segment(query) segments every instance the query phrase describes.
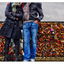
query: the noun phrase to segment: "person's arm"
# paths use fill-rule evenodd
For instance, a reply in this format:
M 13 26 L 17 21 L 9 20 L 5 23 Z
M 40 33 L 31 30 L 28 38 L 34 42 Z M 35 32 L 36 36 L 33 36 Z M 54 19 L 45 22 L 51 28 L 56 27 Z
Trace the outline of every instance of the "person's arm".
M 34 16 L 33 14 L 31 15 L 36 20 L 33 22 L 37 23 L 40 22 L 43 19 L 44 16 L 43 14 L 42 7 L 41 7 L 41 3 L 35 3 L 36 6 L 36 10 L 38 13 L 39 14 L 39 17 Z M 34 12 L 33 13 L 34 13 Z
M 42 4 L 41 3 L 37 3 L 37 9 L 39 16 L 37 19 L 39 22 L 43 19 L 44 15 L 43 16 Z
M 15 12 L 11 12 L 12 15 L 19 18 L 20 17 L 22 17 L 22 12 L 20 10 L 21 13 L 20 14 Z
M 5 11 L 5 16 L 11 19 L 12 20 L 16 20 L 16 17 L 12 16 L 9 11 L 10 5 L 10 3 L 8 3 Z

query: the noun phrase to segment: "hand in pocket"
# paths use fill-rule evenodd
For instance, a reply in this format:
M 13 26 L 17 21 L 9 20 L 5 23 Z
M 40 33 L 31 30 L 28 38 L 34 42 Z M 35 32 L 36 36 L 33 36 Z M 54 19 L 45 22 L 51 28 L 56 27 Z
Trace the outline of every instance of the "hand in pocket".
M 34 23 L 38 24 L 38 20 L 35 20 Z

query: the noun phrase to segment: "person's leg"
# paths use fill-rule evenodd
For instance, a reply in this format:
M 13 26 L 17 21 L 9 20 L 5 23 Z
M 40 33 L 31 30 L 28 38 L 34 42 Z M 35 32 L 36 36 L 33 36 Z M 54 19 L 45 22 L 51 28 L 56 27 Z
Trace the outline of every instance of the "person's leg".
M 20 44 L 19 39 L 14 39 L 15 47 L 15 52 L 16 56 L 15 57 L 15 61 L 18 61 L 19 49 Z
M 31 44 L 31 59 L 35 60 L 35 56 L 37 47 L 37 36 L 38 24 L 37 24 L 33 22 L 32 21 L 31 30 L 31 41 L 32 39 Z
M 30 55 L 30 23 L 24 23 L 23 26 L 23 38 L 24 44 L 23 42 L 24 48 L 24 61 L 29 61 Z
M 9 44 L 11 40 L 11 38 L 9 38 L 5 37 L 5 56 L 4 60 L 7 61 L 9 49 Z

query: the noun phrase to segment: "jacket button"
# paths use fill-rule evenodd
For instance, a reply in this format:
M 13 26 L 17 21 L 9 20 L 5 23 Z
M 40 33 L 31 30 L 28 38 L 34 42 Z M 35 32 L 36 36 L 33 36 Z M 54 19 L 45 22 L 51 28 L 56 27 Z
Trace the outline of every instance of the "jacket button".
M 10 19 L 9 21 L 11 21 Z
M 9 22 L 8 25 L 10 25 Z
M 17 21 L 13 22 L 16 23 L 16 22 Z
M 20 14 L 20 11 L 19 12 Z
M 16 25 L 13 26 L 16 27 Z

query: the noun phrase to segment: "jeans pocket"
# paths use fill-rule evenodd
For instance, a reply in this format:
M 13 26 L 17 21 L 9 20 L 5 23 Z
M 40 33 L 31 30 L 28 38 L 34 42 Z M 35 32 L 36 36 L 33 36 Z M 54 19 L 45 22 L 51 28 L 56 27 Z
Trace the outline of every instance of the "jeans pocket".
M 28 25 L 28 23 L 23 23 L 23 25 Z
M 33 25 L 38 25 L 38 23 L 35 23 L 33 20 Z
M 33 22 L 32 24 L 32 28 L 37 29 L 38 29 L 38 24 Z
M 29 24 L 27 23 L 23 23 L 23 28 L 28 28 Z

